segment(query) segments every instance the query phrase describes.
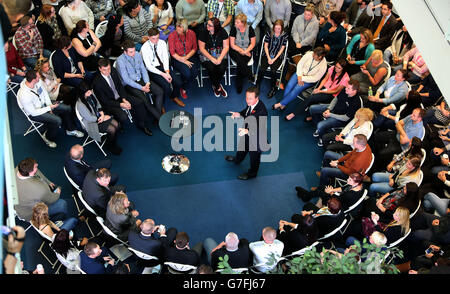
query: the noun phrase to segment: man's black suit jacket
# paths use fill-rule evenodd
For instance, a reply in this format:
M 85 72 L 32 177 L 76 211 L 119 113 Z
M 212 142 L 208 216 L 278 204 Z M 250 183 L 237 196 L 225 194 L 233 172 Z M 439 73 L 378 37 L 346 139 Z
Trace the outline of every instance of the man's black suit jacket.
M 65 159 L 65 164 L 64 164 L 66 171 L 69 176 L 80 188 L 81 189 L 83 185 L 84 179 L 86 175 L 91 169 L 89 166 L 81 164 L 71 159 L 70 153 L 67 153 Z
M 111 190 L 99 185 L 96 179 L 96 170 L 90 170 L 87 174 L 84 180 L 83 185 L 82 191 L 83 197 L 89 206 L 101 217 L 105 218 L 106 213 L 107 205 L 111 197 L 114 193 Z
M 246 123 L 244 124 L 244 128 L 249 129 L 248 135 L 244 135 L 245 139 L 246 148 L 250 147 L 249 146 L 249 142 L 252 142 L 254 136 L 257 141 L 257 149 L 259 152 L 264 151 L 261 147 L 263 147 L 261 143 L 267 144 L 267 131 L 268 113 L 266 108 L 263 102 L 260 99 L 257 104 L 252 111 L 250 106 L 248 106 L 239 112 L 240 116 L 244 118 L 244 121 L 248 117 L 252 116 L 256 118 L 256 124 L 257 128 L 256 132 Z M 259 137 L 261 133 L 266 133 L 264 142 L 260 142 L 260 138 Z M 260 118 L 265 116 L 265 122 Z
M 190 249 L 181 249 L 183 250 L 178 249 L 174 246 L 167 248 L 165 254 L 165 261 L 170 262 L 183 264 L 187 265 L 198 266 L 200 263 L 200 258 L 196 252 Z
M 375 40 L 374 41 L 376 49 L 379 49 L 383 51 L 388 47 L 390 46 L 392 42 L 392 38 L 396 30 L 397 26 L 397 20 L 396 20 L 394 15 L 392 13 L 391 15 L 386 22 L 382 28 L 379 34 L 379 39 Z M 370 26 L 372 33 L 375 33 L 378 26 L 382 19 L 382 15 L 378 17 L 374 18 Z
M 167 236 L 163 236 L 159 238 L 155 237 L 155 233 L 150 236 L 146 236 L 142 235 L 140 231 L 130 230 L 128 237 L 128 242 L 130 247 L 141 252 L 157 257 L 161 260 L 164 258 L 164 248 L 168 247 L 170 241 Z
M 124 87 L 120 79 L 119 75 L 114 67 L 111 67 L 111 77 L 118 93 L 120 97 L 119 99 L 115 100 L 113 90 L 105 79 L 100 72 L 97 73 L 93 81 L 94 92 L 99 101 L 103 108 L 107 111 L 116 108 L 120 107 L 120 103 L 122 102 L 122 98 L 126 98 L 126 92 Z

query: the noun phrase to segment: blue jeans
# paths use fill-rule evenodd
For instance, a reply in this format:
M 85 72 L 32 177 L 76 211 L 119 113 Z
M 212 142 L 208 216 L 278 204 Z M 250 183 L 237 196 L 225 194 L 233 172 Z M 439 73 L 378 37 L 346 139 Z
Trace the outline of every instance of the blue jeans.
M 60 216 L 57 218 L 61 218 L 65 219 L 65 215 L 66 217 L 68 211 L 67 207 L 67 203 L 66 200 L 59 198 L 55 203 L 48 205 L 48 213 L 51 220 L 53 216 Z
M 52 110 L 53 113 L 48 112 L 38 116 L 32 116 L 31 119 L 39 122 L 44 123 L 47 130 L 46 138 L 51 141 L 54 141 L 58 133 L 58 131 L 62 124 L 64 123 L 65 128 L 69 131 L 75 130 L 76 125 L 74 120 L 74 116 L 72 114 L 71 107 L 65 104 L 61 104 Z
M 190 83 L 197 77 L 199 69 L 199 61 L 196 57 L 192 57 L 188 60 L 193 63 L 192 67 L 190 68 L 185 64 L 173 58 L 172 59 L 172 63 L 173 69 L 181 74 L 182 81 L 182 85 L 181 87 L 182 89 L 186 89 L 189 84 Z
M 346 121 L 343 121 L 330 117 L 326 119 L 321 121 L 317 124 L 317 129 L 319 133 L 319 136 L 320 138 L 331 130 L 332 128 L 343 127 L 346 125 Z
M 300 94 L 305 90 L 313 86 L 315 84 L 311 83 L 304 83 L 302 86 L 298 85 L 298 81 L 297 76 L 295 73 L 288 82 L 284 91 L 283 99 L 280 102 L 281 105 L 285 106 L 290 102 L 294 100 Z
M 438 214 L 442 216 L 447 215 L 447 210 L 450 200 L 450 199 L 446 198 L 442 198 L 438 197 L 435 193 L 429 192 L 424 197 L 424 208 L 428 210 L 433 208 L 437 210 Z
M 389 176 L 392 174 L 385 172 L 387 173 L 377 172 L 379 173 L 374 173 L 372 176 L 372 183 L 369 188 L 369 196 L 376 196 L 376 193 L 379 193 L 384 194 L 389 192 L 393 190 L 393 189 L 394 188 L 389 185 Z
M 323 118 L 323 112 L 328 108 L 329 104 L 313 104 L 315 105 L 311 105 L 309 109 L 310 116 L 312 117 L 314 123 L 319 123 Z
M 74 218 L 73 217 L 63 220 L 63 224 L 60 228 L 60 229 L 64 229 L 68 231 L 69 232 L 75 228 L 79 221 L 77 218 Z
M 218 243 L 213 239 L 209 237 L 203 241 L 203 247 L 206 253 L 209 264 L 211 265 L 211 251 L 218 246 Z

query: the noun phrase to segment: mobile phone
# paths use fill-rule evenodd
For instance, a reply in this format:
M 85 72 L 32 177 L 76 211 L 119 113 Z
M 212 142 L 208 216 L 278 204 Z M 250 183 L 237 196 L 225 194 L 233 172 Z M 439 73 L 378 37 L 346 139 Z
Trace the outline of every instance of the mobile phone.
M 2 235 L 7 239 L 7 238 L 11 233 L 15 239 L 16 235 L 16 231 L 7 226 L 2 225 L 1 228 Z
M 433 249 L 431 247 L 425 250 L 426 255 L 427 254 L 429 254 L 433 253 Z

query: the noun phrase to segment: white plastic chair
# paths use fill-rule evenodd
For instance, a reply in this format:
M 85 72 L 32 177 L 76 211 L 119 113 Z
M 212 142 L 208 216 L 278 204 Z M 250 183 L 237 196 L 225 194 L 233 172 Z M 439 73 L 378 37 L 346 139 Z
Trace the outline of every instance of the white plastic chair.
M 228 85 L 231 85 L 231 77 L 237 76 L 235 75 L 237 74 L 232 74 L 231 71 L 231 69 L 237 69 L 237 66 L 235 61 L 233 60 L 232 59 L 230 55 L 228 53 L 228 59 L 227 57 L 228 65 L 227 71 L 228 75 Z M 247 64 L 247 66 L 251 67 L 252 75 L 254 74 L 254 70 L 253 67 L 254 61 L 253 56 L 252 54 L 251 58 Z
M 58 274 L 59 274 L 60 268 L 64 265 L 67 269 L 72 270 L 71 267 L 72 266 L 70 262 L 63 256 L 54 250 L 53 250 L 56 256 L 58 261 L 60 262 L 60 266 L 57 269 L 55 273 Z M 76 271 L 78 271 L 77 266 L 75 268 Z M 80 252 L 79 250 L 76 251 Z
M 283 60 L 280 65 L 276 72 L 279 74 L 279 78 L 277 79 L 278 83 L 278 89 L 280 89 L 281 79 L 282 81 L 282 76 L 287 58 L 287 53 L 289 42 L 287 40 L 285 49 L 283 55 L 278 58 L 283 58 Z M 258 77 L 259 71 L 259 69 L 261 64 L 261 60 L 263 53 L 265 56 L 264 50 L 265 38 L 266 36 L 264 35 L 263 39 L 262 39 L 258 62 L 256 70 L 255 79 L 255 83 Z M 270 77 L 264 76 L 263 77 L 268 79 Z M 269 66 L 266 71 L 270 69 L 270 66 Z
M 357 202 L 356 202 L 346 210 L 345 209 L 344 214 L 348 214 L 358 207 L 364 200 L 367 195 L 368 191 L 365 189 L 362 196 L 359 198 Z
M 108 20 L 104 20 L 99 23 L 95 29 L 95 31 L 94 32 L 97 37 L 100 38 L 106 33 L 108 22 Z
M 327 239 L 335 235 L 339 232 L 341 232 L 342 228 L 346 225 L 347 221 L 348 220 L 344 218 L 343 222 L 335 229 L 327 234 L 320 238 L 318 238 L 318 241 L 322 241 Z
M 422 148 L 421 150 L 422 152 L 422 159 L 420 165 L 421 167 L 426 159 L 426 153 L 425 149 Z
M 164 265 L 166 265 L 169 271 L 169 273 L 174 274 L 194 274 L 197 268 L 197 267 L 190 265 L 183 264 L 170 262 L 164 262 Z
M 50 67 L 54 70 L 52 59 L 54 54 L 56 51 L 57 50 L 53 51 L 50 55 L 49 59 L 49 63 Z
M 384 64 L 388 65 L 387 66 L 387 73 L 385 79 L 384 77 L 384 82 L 388 82 L 386 81 L 390 78 L 391 74 L 391 67 L 389 63 L 385 61 L 384 60 Z
M 82 191 L 79 191 L 77 194 L 78 198 L 85 208 L 86 209 L 92 214 L 96 217 L 97 217 L 97 213 L 94 210 L 84 199 L 82 193 Z M 86 224 L 90 232 L 93 237 L 96 236 L 93 232 L 89 224 L 88 219 L 87 217 L 86 220 Z M 96 235 L 98 236 L 101 232 L 101 231 Z
M 402 237 L 388 245 L 387 249 L 389 249 L 396 246 L 402 242 L 402 241 L 408 237 L 411 232 L 411 227 L 406 234 Z
M 306 254 L 304 253 L 306 252 L 312 249 L 312 248 L 317 246 L 317 245 L 321 242 L 317 241 L 315 242 L 309 246 L 296 251 L 290 254 L 290 256 L 298 256 Z
M 410 214 L 409 219 L 412 219 L 418 211 L 420 208 L 422 203 L 420 199 L 419 198 L 419 202 L 418 205 L 416 209 L 413 213 Z
M 118 242 L 126 246 L 127 246 L 127 242 L 125 242 L 119 238 L 118 237 L 115 233 L 111 231 L 111 229 L 106 226 L 102 217 L 98 216 L 96 218 L 98 222 L 101 226 L 103 230 L 107 235 L 111 237 Z
M 89 134 L 88 134 L 82 146 L 84 147 L 85 146 L 93 142 L 95 142 L 95 143 L 101 151 L 105 157 L 107 156 L 103 149 L 103 147 L 107 139 L 105 138 L 101 144 L 89 136 Z M 85 129 L 86 131 L 86 127 L 80 114 L 77 108 L 75 106 L 75 112 L 78 119 L 84 130 Z M 107 133 L 100 133 L 100 137 L 103 138 L 106 134 Z
M 11 82 L 7 82 L 7 93 L 11 92 L 15 97 L 17 100 L 17 94 L 15 90 L 16 88 L 20 87 L 20 84 L 15 82 L 9 81 Z M 7 81 L 9 78 L 9 76 L 7 76 Z
M 423 177 L 423 172 L 421 169 L 419 173 L 419 179 L 418 184 L 419 188 L 421 184 L 422 183 L 424 175 Z
M 130 247 L 128 247 L 128 251 L 129 250 L 133 253 L 140 259 L 147 261 L 154 260 L 154 261 L 158 261 L 159 259 L 156 257 L 142 252 L 137 250 Z M 160 273 L 162 268 L 160 264 L 157 265 L 153 267 L 146 267 L 144 270 L 144 272 Z
M 20 109 L 30 123 L 31 125 L 24 134 L 24 136 L 25 136 L 33 132 L 34 131 L 36 131 L 45 143 L 47 144 L 47 140 L 39 130 L 44 124 L 45 123 L 38 122 L 33 120 L 26 114 L 20 101 L 21 100 L 17 98 L 17 103 Z
M 44 258 L 48 261 L 52 268 L 53 269 L 56 265 L 58 261 L 58 259 L 54 260 L 56 261 L 51 261 L 49 257 L 44 253 L 43 248 L 45 244 L 48 244 L 49 248 L 54 252 L 52 248 L 51 247 L 52 241 L 53 243 L 53 238 L 50 237 L 36 227 L 30 222 L 31 225 L 40 236 L 42 237 L 43 241 L 37 251 L 42 254 Z

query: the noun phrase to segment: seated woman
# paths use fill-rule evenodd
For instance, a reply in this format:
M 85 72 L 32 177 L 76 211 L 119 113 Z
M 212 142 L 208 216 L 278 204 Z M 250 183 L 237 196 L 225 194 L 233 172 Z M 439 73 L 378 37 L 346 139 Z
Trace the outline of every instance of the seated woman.
M 317 47 L 324 47 L 327 51 L 327 61 L 334 61 L 338 58 L 341 51 L 345 46 L 346 42 L 347 42 L 346 37 L 345 29 L 341 25 L 342 21 L 346 18 L 345 12 L 336 11 L 332 11 L 328 18 L 328 22 L 321 28 L 317 37 L 315 45 Z
M 354 204 L 360 199 L 364 192 L 363 185 L 363 175 L 359 173 L 352 173 L 347 180 L 347 185 L 344 187 L 340 187 L 334 188 L 331 186 L 320 187 L 313 191 L 308 191 L 298 186 L 295 188 L 297 192 L 298 197 L 302 199 L 305 202 L 310 201 L 312 198 L 319 197 L 318 203 L 315 205 L 321 209 L 323 203 L 328 203 L 328 201 L 331 197 L 335 197 L 335 193 L 339 193 L 338 199 L 342 202 L 342 209 L 345 211 Z
M 65 0 L 65 4 L 58 12 L 62 19 L 66 28 L 68 35 L 70 35 L 72 31 L 75 27 L 77 22 L 82 19 L 87 21 L 90 27 L 94 28 L 95 26 L 94 19 L 94 15 L 91 9 L 87 6 L 85 2 L 80 0 Z
M 347 60 L 349 64 L 348 69 L 348 74 L 351 75 L 358 73 L 360 70 L 360 66 L 364 64 L 371 55 L 375 48 L 373 42 L 373 37 L 372 33 L 369 29 L 365 29 L 361 33 L 354 36 L 351 40 L 349 44 L 346 49 L 347 56 Z
M 388 245 L 396 241 L 405 235 L 409 231 L 410 227 L 410 222 L 409 218 L 410 214 L 408 209 L 400 206 L 395 211 L 393 215 L 393 220 L 388 223 L 383 223 L 379 221 L 380 219 L 379 215 L 375 213 L 372 213 L 370 218 L 364 217 L 362 222 L 353 222 L 348 229 L 354 232 L 361 237 L 369 238 L 373 233 L 375 231 L 381 232 L 386 236 L 387 240 L 386 244 Z
M 262 81 L 264 77 L 264 72 L 270 67 L 271 88 L 267 96 L 268 98 L 272 98 L 275 94 L 277 90 L 276 84 L 277 80 L 276 73 L 280 67 L 285 57 L 284 55 L 286 44 L 288 40 L 288 34 L 284 30 L 284 23 L 282 20 L 278 20 L 274 23 L 272 32 L 268 31 L 265 36 L 264 43 L 264 48 L 263 53 L 264 57 L 261 57 L 261 61 L 258 73 L 257 74 L 256 86 L 259 88 Z
M 410 147 L 402 152 L 402 153 L 394 155 L 393 160 L 388 164 L 387 168 L 386 168 L 388 172 L 397 172 L 408 160 L 409 159 L 413 157 L 423 157 L 422 148 L 422 141 L 417 137 L 413 137 L 411 140 Z
M 121 45 L 123 41 L 124 36 L 123 32 L 121 28 L 123 25 L 123 16 L 115 15 L 109 16 L 107 27 L 105 33 L 100 39 L 102 45 L 98 52 L 98 53 L 106 58 L 120 56 L 123 52 Z
M 105 225 L 114 233 L 118 236 L 118 238 L 124 241 L 128 241 L 128 234 L 130 230 L 136 230 L 140 225 L 142 221 L 135 218 L 139 215 L 138 211 L 130 209 L 130 202 L 126 194 L 120 192 L 116 192 L 111 198 L 108 203 L 106 214 Z
M 416 84 L 421 82 L 429 72 L 429 70 L 423 58 L 421 53 L 416 46 L 414 47 L 406 53 L 403 57 L 403 63 L 398 66 L 394 68 L 395 71 L 402 68 L 405 70 L 410 70 L 410 76 L 408 79 L 409 84 Z
M 76 104 L 76 108 L 82 118 L 84 124 L 89 136 L 98 142 L 101 142 L 101 138 L 100 133 L 107 133 L 107 137 L 105 147 L 113 153 L 117 155 L 121 153 L 122 149 L 116 144 L 116 134 L 119 127 L 119 123 L 109 115 L 105 115 L 99 102 L 92 91 L 92 88 L 85 83 L 81 83 L 79 86 L 79 96 Z
M 395 104 L 391 104 L 386 106 L 382 108 L 379 114 L 374 121 L 374 129 L 378 129 L 385 130 L 389 129 L 395 131 L 396 129 L 395 125 L 399 121 L 412 114 L 413 110 L 417 108 L 421 108 L 421 104 L 422 100 L 419 94 L 415 91 L 409 91 L 406 96 L 406 103 L 402 105 L 398 108 Z
M 85 81 L 89 83 L 93 80 L 94 74 L 90 72 L 85 70 L 83 63 L 78 59 L 77 54 L 75 50 L 72 46 L 70 38 L 66 36 L 62 36 L 58 41 L 57 45 L 59 49 L 55 51 L 52 57 L 51 61 L 55 72 L 57 77 L 61 79 L 62 83 L 66 84 L 73 87 L 77 87 L 81 82 Z
M 337 228 L 343 221 L 345 217 L 343 211 L 342 205 L 340 200 L 336 197 L 332 196 L 328 201 L 326 206 L 320 208 L 313 204 L 309 202 L 304 205 L 303 210 L 301 214 L 304 217 L 310 215 L 314 218 L 317 224 L 319 232 L 319 236 L 322 237 Z
M 96 71 L 98 68 L 98 60 L 100 59 L 100 55 L 96 52 L 101 48 L 102 44 L 100 40 L 90 28 L 88 23 L 84 20 L 79 20 L 72 32 L 71 36 L 72 40 L 72 44 L 79 56 L 79 60 L 83 63 L 85 69 L 89 71 Z
M 61 83 L 61 79 L 57 78 L 55 73 L 51 67 L 48 58 L 38 60 L 35 70 L 39 72 L 42 83 L 47 91 L 49 96 L 52 101 L 63 101 L 64 104 L 69 105 L 74 108 L 76 100 L 71 94 L 72 88 L 69 86 Z
M 152 21 L 154 27 L 158 28 L 162 32 L 159 37 L 163 40 L 167 40 L 169 36 L 175 29 L 172 23 L 174 18 L 174 14 L 173 9 L 171 3 L 167 0 L 156 0 L 155 3 L 150 6 L 149 11 Z
M 323 47 L 317 47 L 312 51 L 308 51 L 302 58 L 297 65 L 297 72 L 290 79 L 284 90 L 283 98 L 280 102 L 273 105 L 272 108 L 274 110 L 279 109 L 283 110 L 289 102 L 293 101 L 300 94 L 305 90 L 313 86 L 316 82 L 320 80 L 327 70 L 327 60 L 325 59 L 326 51 Z
M 6 41 L 4 47 L 6 57 L 8 74 L 11 81 L 16 83 L 20 83 L 24 80 L 27 69 L 16 49 L 12 42 Z
M 282 255 L 285 256 L 293 253 L 294 252 L 311 245 L 316 242 L 319 233 L 317 225 L 315 219 L 310 215 L 303 217 L 297 214 L 294 214 L 291 219 L 291 223 L 283 220 L 279 220 L 279 230 L 277 233 L 277 239 L 283 242 L 284 246 Z
M 243 83 L 245 78 L 249 78 L 250 81 L 253 82 L 253 78 L 252 73 L 248 64 L 252 57 L 252 52 L 255 47 L 256 43 L 256 38 L 255 33 L 252 27 L 247 24 L 247 19 L 246 15 L 241 13 L 235 17 L 235 26 L 232 27 L 230 33 L 230 50 L 229 54 L 231 59 L 236 63 L 236 87 L 238 95 L 242 92 Z
M 385 49 L 383 55 L 383 59 L 390 64 L 394 66 L 402 63 L 403 56 L 411 49 L 414 43 L 405 26 L 401 20 L 397 22 L 398 30 L 394 34 L 392 38 L 392 45 Z
M 59 18 L 56 14 L 55 6 L 47 4 L 44 4 L 41 9 L 41 11 L 36 23 L 36 25 L 42 37 L 45 49 L 52 51 L 56 50 L 56 43 L 59 38 L 63 35 L 67 35 L 66 29 L 60 17 Z
M 371 56 L 361 67 L 361 71 L 351 76 L 351 78 L 357 80 L 360 84 L 360 94 L 364 94 L 367 95 L 370 86 L 372 90 L 374 93 L 381 85 L 383 80 L 386 76 L 388 71 L 387 69 L 388 65 L 384 61 L 382 57 L 382 50 L 374 50 Z
M 410 182 L 403 187 L 392 192 L 387 193 L 377 199 L 375 198 L 371 198 L 365 201 L 364 207 L 361 213 L 362 216 L 370 216 L 371 212 L 374 212 L 380 216 L 380 222 L 384 223 L 388 223 L 392 221 L 394 212 L 396 208 L 401 206 L 407 208 L 411 214 L 416 210 L 419 203 L 419 195 L 418 191 L 419 189 L 416 183 Z
M 434 80 L 433 76 L 428 72 L 420 83 L 411 88 L 418 90 L 417 91 L 422 98 L 422 102 L 425 108 L 432 106 L 442 97 L 442 93 Z
M 319 85 L 313 91 L 311 96 L 305 101 L 304 106 L 304 111 L 307 111 L 310 105 L 322 103 L 328 104 L 333 100 L 346 86 L 349 80 L 349 75 L 347 72 L 347 63 L 346 59 L 339 58 L 335 65 L 331 66 L 328 70 L 326 76 L 321 81 Z M 285 120 L 290 120 L 297 115 L 301 113 L 301 111 L 295 111 L 285 117 Z M 312 121 L 312 117 L 310 116 L 305 118 L 305 121 Z
M 395 173 L 381 172 L 374 173 L 372 176 L 372 183 L 369 188 L 369 196 L 375 197 L 377 193 L 383 194 L 402 187 L 408 183 L 413 182 L 420 186 L 420 171 L 421 157 L 414 156 L 416 157 L 409 158 L 403 166 Z
M 202 66 L 207 70 L 211 83 L 213 91 L 216 97 L 222 96 L 225 98 L 229 96 L 220 82 L 224 75 L 227 69 L 227 62 L 226 57 L 229 50 L 229 40 L 228 35 L 221 25 L 219 19 L 215 18 L 210 18 L 206 24 L 206 30 L 201 30 L 198 37 L 198 42 L 199 50 L 201 54 L 199 55 Z
M 63 220 L 62 225 L 56 226 L 49 218 L 48 211 L 48 207 L 44 202 L 39 202 L 34 205 L 33 210 L 32 218 L 30 222 L 35 227 L 46 235 L 54 241 L 55 234 L 62 229 L 65 229 L 66 231 L 70 231 L 75 228 L 78 223 L 78 219 L 74 218 L 70 218 Z
M 414 222 L 417 223 L 414 230 L 411 234 L 409 240 L 412 242 L 417 243 L 426 240 L 430 240 L 436 244 L 442 245 L 446 244 L 450 244 L 450 214 L 448 213 L 440 217 L 433 214 L 427 213 L 422 213 L 418 215 L 418 219 Z
M 439 216 L 443 216 L 447 214 L 450 214 L 450 199 L 448 198 L 441 198 L 433 192 L 430 192 L 424 195 L 424 209 L 428 212 L 435 210 Z
M 383 108 L 387 105 L 393 104 L 397 106 L 401 105 L 403 101 L 406 97 L 409 90 L 406 81 L 408 78 L 408 72 L 405 70 L 397 70 L 394 76 L 391 77 L 384 83 L 379 87 L 374 96 L 368 96 L 368 100 L 370 100 L 366 102 L 366 107 L 367 107 L 378 113 Z M 380 98 L 380 96 L 384 96 L 384 98 Z
M 425 115 L 423 119 L 423 123 L 424 125 L 431 124 L 435 124 L 439 125 L 446 126 L 450 123 L 450 110 L 448 105 L 444 99 L 439 105 L 428 108 Z
M 68 263 L 67 270 L 76 271 L 79 264 L 79 257 L 80 249 L 87 243 L 88 239 L 83 237 L 83 241 L 79 244 L 78 248 L 72 243 L 70 235 L 68 231 L 64 229 L 62 229 L 57 232 L 51 245 L 52 249 L 63 257 Z
M 339 152 L 344 152 L 353 150 L 353 139 L 356 134 L 363 134 L 368 138 L 371 136 L 373 128 L 371 122 L 374 116 L 373 111 L 368 108 L 361 108 L 356 111 L 355 116 L 344 128 L 342 131 L 339 130 L 328 133 L 322 136 L 322 141 L 325 148 L 327 150 Z
M 196 34 L 188 28 L 187 20 L 179 20 L 176 24 L 176 30 L 169 35 L 168 42 L 170 55 L 172 56 L 171 63 L 175 71 L 179 72 L 182 78 L 182 85 L 180 89 L 180 96 L 186 100 L 187 96 L 186 90 L 188 86 L 198 75 L 198 71 L 199 61 L 196 54 L 198 48 Z
M 126 38 L 132 40 L 135 44 L 136 51 L 140 51 L 142 46 L 149 38 L 147 34 L 149 29 L 153 27 L 153 24 L 149 13 L 143 9 L 137 0 L 129 0 L 124 7 L 124 33 Z

